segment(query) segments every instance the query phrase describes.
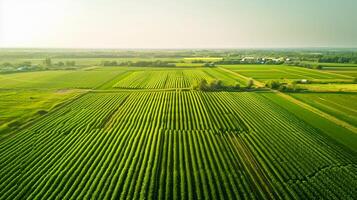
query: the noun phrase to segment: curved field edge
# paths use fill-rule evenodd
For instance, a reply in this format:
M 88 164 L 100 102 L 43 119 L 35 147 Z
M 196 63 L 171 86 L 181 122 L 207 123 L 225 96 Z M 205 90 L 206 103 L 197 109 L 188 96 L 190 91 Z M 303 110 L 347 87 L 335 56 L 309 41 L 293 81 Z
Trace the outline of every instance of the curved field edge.
M 0 126 L 0 141 L 22 129 L 30 123 L 34 123 L 39 120 L 44 116 L 60 108 L 70 102 L 78 98 L 87 91 L 75 89 L 70 90 L 6 90 L 0 91 L 0 97 L 4 95 L 0 104 L 3 122 Z

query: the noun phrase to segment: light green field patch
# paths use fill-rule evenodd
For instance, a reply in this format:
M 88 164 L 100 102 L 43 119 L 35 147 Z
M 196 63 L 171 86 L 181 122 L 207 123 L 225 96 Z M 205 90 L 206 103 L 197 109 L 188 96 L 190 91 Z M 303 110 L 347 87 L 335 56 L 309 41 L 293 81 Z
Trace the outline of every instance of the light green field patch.
M 356 78 L 357 78 L 357 70 L 355 71 L 347 71 L 343 70 L 335 71 L 336 70 L 331 71 L 329 70 L 330 73 L 334 73 L 343 75 L 350 76 Z
M 357 94 L 345 93 L 336 93 L 338 94 L 330 93 L 292 93 L 291 95 L 298 99 L 315 107 L 319 109 L 340 119 L 352 124 L 352 125 L 357 126 Z
M 0 90 L 0 134 L 3 134 L 15 129 L 23 125 L 28 121 L 44 114 L 64 101 L 68 99 L 72 98 L 81 93 L 80 91 L 72 90 Z
M 357 84 L 298 84 L 299 87 L 314 92 L 357 92 Z
M 107 81 L 112 79 L 116 76 L 122 72 L 120 70 L 102 71 L 96 70 L 84 71 L 81 70 L 77 71 L 46 71 L 36 72 L 16 73 L 12 74 L 0 75 L 0 88 L 5 88 L 9 89 L 18 88 L 34 88 L 55 89 L 76 88 L 89 89 L 97 87 L 103 84 Z
M 300 67 L 287 66 L 283 65 L 221 65 L 225 68 L 234 71 L 243 75 L 244 76 L 259 80 L 275 80 L 280 79 L 299 80 L 303 79 L 314 80 L 322 80 L 327 82 L 330 81 L 342 80 L 351 81 L 353 77 L 347 77 L 342 75 L 331 73 L 327 73 L 323 71 L 308 69 Z
M 222 57 L 189 57 L 187 58 L 183 58 L 184 61 L 188 61 L 192 62 L 193 61 L 206 61 L 210 62 L 219 61 L 223 59 Z

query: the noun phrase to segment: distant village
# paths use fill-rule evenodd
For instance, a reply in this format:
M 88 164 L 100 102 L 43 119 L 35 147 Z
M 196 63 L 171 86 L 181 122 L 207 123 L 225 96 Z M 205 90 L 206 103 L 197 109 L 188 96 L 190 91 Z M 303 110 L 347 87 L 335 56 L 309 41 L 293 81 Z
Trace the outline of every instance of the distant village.
M 250 57 L 245 57 L 241 59 L 241 62 L 251 63 L 255 63 L 262 64 L 272 63 L 277 64 L 275 63 L 280 63 L 291 61 L 291 59 L 289 58 L 279 57 L 281 58 L 270 58 L 266 57 L 262 58 Z
M 280 64 L 289 63 L 293 60 L 289 58 L 279 57 L 280 58 L 263 57 L 253 57 L 247 56 L 249 57 L 237 58 L 224 58 L 224 59 L 211 62 L 208 62 L 212 65 L 219 64 L 228 64 L 226 65 L 233 64 Z M 201 60 L 194 60 L 196 61 L 192 61 L 192 63 L 207 63 L 207 61 Z

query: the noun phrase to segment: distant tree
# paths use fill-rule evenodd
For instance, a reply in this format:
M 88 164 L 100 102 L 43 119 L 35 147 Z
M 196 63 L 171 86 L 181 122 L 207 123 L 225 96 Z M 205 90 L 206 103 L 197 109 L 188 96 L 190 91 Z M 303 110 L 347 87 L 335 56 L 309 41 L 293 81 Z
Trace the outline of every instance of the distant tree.
M 323 69 L 322 65 L 317 65 L 313 67 L 315 68 L 313 69 L 318 69 L 319 70 Z
M 265 64 L 271 65 L 269 64 L 274 64 L 276 63 L 272 60 L 268 60 L 264 62 L 266 63 Z
M 212 63 L 204 63 L 204 65 L 202 66 L 207 67 L 215 67 L 215 63 L 211 62 Z
M 102 61 L 102 66 L 118 66 L 118 62 L 116 61 Z
M 283 92 L 287 91 L 287 86 L 285 84 L 281 84 L 278 88 L 278 90 Z
M 209 89 L 209 87 L 207 81 L 204 79 L 201 80 L 197 82 L 197 80 L 194 84 L 193 82 L 192 89 L 196 90 L 205 91 Z
M 295 91 L 299 90 L 299 86 L 295 83 L 297 82 L 292 82 L 288 84 L 288 87 L 293 89 Z
M 255 82 L 251 79 L 250 78 L 247 82 L 247 86 L 245 86 L 249 89 L 253 87 L 254 83 Z
M 278 89 L 279 91 L 284 92 L 297 92 L 301 89 L 297 86 L 297 84 L 293 82 L 291 83 L 285 84 L 281 84 Z
M 271 80 L 265 83 L 266 87 L 268 87 L 272 89 L 277 89 L 282 85 L 279 81 L 275 80 Z
M 45 58 L 44 63 L 45 66 L 52 66 L 52 62 L 51 58 Z
M 239 90 L 240 90 L 241 87 L 239 82 L 236 82 L 234 85 L 234 89 Z
M 75 66 L 76 65 L 75 61 L 66 61 L 65 64 L 67 66 Z
M 223 84 L 221 80 L 215 79 L 211 81 L 210 81 L 209 85 L 209 89 L 214 90 L 222 89 L 223 88 Z
M 13 64 L 8 62 L 6 62 L 2 64 L 2 67 L 13 67 Z
M 207 80 L 203 79 L 199 82 L 199 90 L 203 91 L 208 89 L 208 85 Z
M 101 65 L 104 66 L 109 66 L 110 64 L 110 62 L 108 61 L 102 61 Z
M 22 65 L 25 66 L 31 66 L 33 64 L 29 61 L 25 61 L 27 62 L 23 62 Z
M 61 67 L 65 65 L 64 62 L 61 61 L 56 64 Z

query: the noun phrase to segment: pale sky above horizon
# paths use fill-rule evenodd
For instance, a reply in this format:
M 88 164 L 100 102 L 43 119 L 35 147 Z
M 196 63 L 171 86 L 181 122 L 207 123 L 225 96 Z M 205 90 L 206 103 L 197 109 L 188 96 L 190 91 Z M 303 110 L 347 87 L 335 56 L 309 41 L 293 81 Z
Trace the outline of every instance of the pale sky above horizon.
M 265 47 L 269 48 L 280 47 L 357 47 L 357 0 L 176 0 L 48 0 L 0 0 L 0 47 L 67 48 L 248 48 Z

